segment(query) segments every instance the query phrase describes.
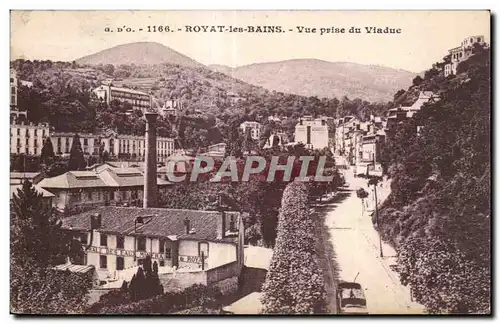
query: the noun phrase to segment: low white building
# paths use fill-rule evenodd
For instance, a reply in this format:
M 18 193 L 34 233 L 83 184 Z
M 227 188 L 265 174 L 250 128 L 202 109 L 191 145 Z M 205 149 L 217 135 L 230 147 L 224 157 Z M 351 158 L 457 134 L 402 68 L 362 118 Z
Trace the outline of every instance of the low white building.
M 38 186 L 54 194 L 53 202 L 53 206 L 61 212 L 72 213 L 107 205 L 141 205 L 143 200 L 144 180 L 144 175 L 138 168 L 115 168 L 107 164 L 105 164 L 97 167 L 92 171 L 70 171 L 58 176 L 50 178 L 46 178 L 39 182 Z M 159 192 L 165 193 L 171 183 L 162 179 L 158 179 L 157 182 Z
M 243 266 L 244 258 L 243 254 L 244 232 L 243 222 L 239 212 L 229 212 L 186 210 L 155 208 L 100 207 L 92 211 L 69 217 L 63 219 L 63 228 L 71 232 L 73 236 L 81 241 L 85 249 L 84 265 L 93 265 L 97 270 L 100 278 L 120 278 L 120 272 L 141 265 L 147 256 L 158 263 L 160 269 L 164 267 L 183 269 L 196 271 L 213 269 L 236 261 Z

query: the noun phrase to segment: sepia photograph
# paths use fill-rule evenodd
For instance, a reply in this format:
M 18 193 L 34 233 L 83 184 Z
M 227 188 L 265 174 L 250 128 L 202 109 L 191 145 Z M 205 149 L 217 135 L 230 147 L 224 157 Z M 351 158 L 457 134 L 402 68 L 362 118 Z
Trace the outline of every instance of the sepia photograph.
M 327 10 L 10 10 L 10 236 L 10 315 L 170 315 L 187 316 L 290 315 L 367 316 L 492 315 L 491 68 L 491 11 L 485 10 L 345 11 Z

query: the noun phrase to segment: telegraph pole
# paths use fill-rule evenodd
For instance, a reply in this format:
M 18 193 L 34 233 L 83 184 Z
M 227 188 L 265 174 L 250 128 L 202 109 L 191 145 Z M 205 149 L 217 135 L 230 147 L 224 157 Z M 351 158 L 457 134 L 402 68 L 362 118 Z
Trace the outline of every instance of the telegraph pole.
M 375 211 L 377 227 L 379 231 L 379 243 L 380 253 L 380 257 L 383 257 L 383 253 L 381 236 L 379 222 L 378 212 L 377 193 L 377 185 L 378 181 L 375 181 L 374 186 L 375 204 Z

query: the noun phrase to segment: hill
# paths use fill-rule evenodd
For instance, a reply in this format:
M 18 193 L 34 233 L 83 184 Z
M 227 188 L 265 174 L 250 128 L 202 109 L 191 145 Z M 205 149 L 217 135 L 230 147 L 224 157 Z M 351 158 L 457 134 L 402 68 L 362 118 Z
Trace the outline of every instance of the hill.
M 346 95 L 350 98 L 359 98 L 373 102 L 392 100 L 394 93 L 400 89 L 409 87 L 413 78 L 418 74 L 407 71 L 394 69 L 386 67 L 345 62 L 330 62 L 314 59 L 298 59 L 267 63 L 258 63 L 234 68 L 218 65 L 208 66 L 214 70 L 228 75 L 254 85 L 261 86 L 266 89 L 306 96 L 312 96 L 332 98 L 340 98 Z
M 162 44 L 154 42 L 135 42 L 137 43 L 122 44 L 75 60 L 78 65 L 86 65 L 113 64 L 115 65 L 128 64 L 143 65 L 141 64 L 154 65 L 165 63 L 190 67 L 202 67 L 203 65 L 188 57 Z

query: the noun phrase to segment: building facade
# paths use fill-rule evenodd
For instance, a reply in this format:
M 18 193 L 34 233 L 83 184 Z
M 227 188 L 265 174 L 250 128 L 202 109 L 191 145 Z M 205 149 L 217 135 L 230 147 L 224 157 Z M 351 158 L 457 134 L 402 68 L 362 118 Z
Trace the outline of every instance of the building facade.
M 243 249 L 244 231 L 243 222 L 238 212 L 227 212 L 149 208 L 101 207 L 94 210 L 69 217 L 63 219 L 63 228 L 73 233 L 74 237 L 80 240 L 85 247 L 85 259 L 82 263 L 95 266 L 98 271 L 99 277 L 103 279 L 121 277 L 120 272 L 141 265 L 147 256 L 158 263 L 160 269 L 159 273 L 169 272 L 165 269 L 173 268 L 198 271 L 212 269 L 236 261 L 244 262 Z
M 49 125 L 45 123 L 41 124 L 34 124 L 26 122 L 16 122 L 10 124 L 10 153 L 13 154 L 40 155 L 43 147 L 43 143 L 45 139 L 50 133 Z
M 10 122 L 13 123 L 26 122 L 27 118 L 27 111 L 21 111 L 18 106 L 18 91 L 19 85 L 23 83 L 23 81 L 18 79 L 16 71 L 11 69 L 10 72 L 9 93 L 10 109 Z
M 306 148 L 313 149 L 319 149 L 328 148 L 329 142 L 328 126 L 325 118 L 320 118 L 314 119 L 308 115 L 303 118 L 301 118 L 295 128 L 294 139 L 295 143 L 300 143 L 304 144 Z
M 134 109 L 140 110 L 144 112 L 151 110 L 152 104 L 152 96 L 149 94 L 131 89 L 115 87 L 110 84 L 102 85 L 93 90 L 97 97 L 105 102 L 109 105 L 110 102 L 114 100 L 118 100 L 121 102 L 125 102 L 129 103 L 132 107 Z
M 465 38 L 462 42 L 460 46 L 453 48 L 449 50 L 450 59 L 449 63 L 445 64 L 444 69 L 444 76 L 455 75 L 457 72 L 457 68 L 459 63 L 466 60 L 473 55 L 473 49 L 476 44 L 484 47 L 488 45 L 485 42 L 484 36 L 480 35 L 481 36 L 472 36 Z
M 245 135 L 247 131 L 247 129 L 250 129 L 250 134 L 252 139 L 257 140 L 259 141 L 262 128 L 262 126 L 260 123 L 253 121 L 246 121 L 241 124 L 240 123 L 240 128 Z
M 97 134 L 79 133 L 80 141 L 84 154 L 97 155 L 101 147 L 112 156 L 123 158 L 143 159 L 145 152 L 145 136 L 123 135 L 119 134 L 112 130 L 108 130 Z M 61 155 L 69 154 L 75 133 L 68 133 L 57 132 L 50 135 L 55 155 Z M 165 162 L 167 158 L 174 152 L 174 140 L 170 138 L 157 137 L 157 154 L 158 162 Z
M 178 99 L 167 99 L 164 104 L 159 110 L 159 113 L 163 116 L 171 116 L 176 117 L 178 114 L 182 109 L 182 104 L 180 100 Z
M 43 179 L 38 184 L 38 186 L 54 194 L 53 201 L 53 206 L 58 210 L 67 214 L 72 214 L 102 206 L 139 206 L 143 203 L 144 187 L 144 174 L 138 168 L 116 168 L 104 163 L 103 165 L 96 167 L 91 171 L 70 171 L 56 177 Z M 157 183 L 158 191 L 163 194 L 166 194 L 167 188 L 171 186 L 170 182 L 158 178 Z

